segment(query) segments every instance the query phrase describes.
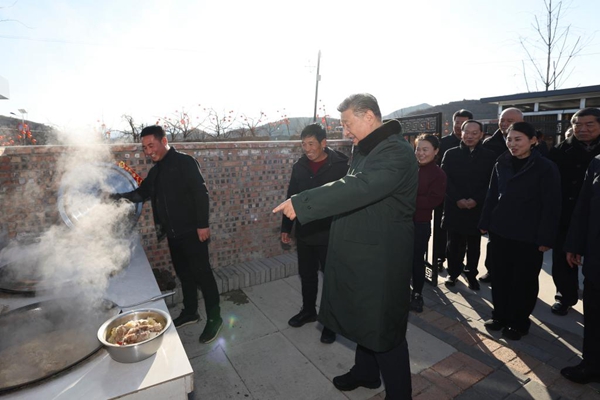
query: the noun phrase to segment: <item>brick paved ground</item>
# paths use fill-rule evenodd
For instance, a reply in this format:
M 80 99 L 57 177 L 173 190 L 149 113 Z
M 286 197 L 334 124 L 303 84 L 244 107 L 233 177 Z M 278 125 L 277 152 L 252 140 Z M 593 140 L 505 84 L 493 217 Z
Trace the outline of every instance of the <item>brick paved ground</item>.
M 491 317 L 491 307 L 483 305 L 481 297 L 476 293 L 455 289 L 451 291 L 442 284 L 438 287 L 426 286 L 424 292 L 426 305 L 422 314 L 411 313 L 410 322 L 420 328 L 455 347 L 458 351 L 429 368 L 412 376 L 413 400 L 435 400 L 458 399 L 464 400 L 499 399 L 582 399 L 600 399 L 600 384 L 579 385 L 562 378 L 559 371 L 564 366 L 576 364 L 581 356 L 581 338 L 571 333 L 535 320 L 529 334 L 518 341 L 507 341 L 498 333 L 490 334 L 483 328 L 483 322 Z M 385 400 L 385 393 L 380 393 L 370 400 Z

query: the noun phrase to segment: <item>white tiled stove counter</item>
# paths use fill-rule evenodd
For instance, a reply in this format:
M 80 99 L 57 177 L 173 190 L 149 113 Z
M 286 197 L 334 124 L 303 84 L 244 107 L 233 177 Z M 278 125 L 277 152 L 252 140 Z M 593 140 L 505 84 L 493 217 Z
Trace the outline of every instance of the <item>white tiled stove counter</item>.
M 0 396 L 1 400 L 24 399 L 49 399 L 62 400 L 73 399 L 100 400 L 116 398 L 133 400 L 140 399 L 163 399 L 168 400 L 187 399 L 187 394 L 193 390 L 193 371 L 174 325 L 164 334 L 163 342 L 157 353 L 146 360 L 130 364 L 119 363 L 111 359 L 104 347 L 86 360 L 55 377 L 34 385 Z M 141 245 L 137 242 L 129 267 L 112 279 L 106 297 L 118 304 L 130 304 L 159 295 L 160 291 Z M 44 296 L 27 298 L 17 296 L 13 297 L 3 296 L 2 303 L 9 306 L 10 310 L 46 299 Z M 169 312 L 163 299 L 155 302 L 141 305 L 133 308 L 157 308 Z

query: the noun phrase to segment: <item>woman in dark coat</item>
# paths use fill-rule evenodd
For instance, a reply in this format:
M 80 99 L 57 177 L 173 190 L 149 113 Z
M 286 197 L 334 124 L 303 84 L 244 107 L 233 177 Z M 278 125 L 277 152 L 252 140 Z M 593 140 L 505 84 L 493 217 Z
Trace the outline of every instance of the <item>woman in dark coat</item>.
M 493 310 L 492 319 L 484 323 L 488 330 L 502 330 L 502 335 L 511 340 L 518 340 L 528 333 L 530 325 L 529 317 L 535 306 L 539 289 L 538 277 L 543 261 L 543 253 L 552 247 L 556 237 L 560 215 L 561 198 L 560 177 L 556 165 L 532 149 L 536 142 L 535 129 L 528 122 L 517 122 L 510 127 L 507 137 L 508 152 L 499 157 L 493 171 L 479 226 L 481 232 L 490 234 L 493 258 L 491 264 L 494 279 L 492 287 Z
M 429 134 L 423 134 L 416 138 L 415 154 L 419 165 L 419 179 L 417 195 L 416 211 L 414 216 L 415 236 L 412 277 L 412 296 L 410 306 L 411 311 L 423 312 L 423 303 L 422 291 L 425 280 L 425 267 L 424 258 L 428 245 L 431 232 L 432 210 L 443 202 L 446 190 L 446 173 L 434 162 L 439 151 L 440 141 L 436 136 Z

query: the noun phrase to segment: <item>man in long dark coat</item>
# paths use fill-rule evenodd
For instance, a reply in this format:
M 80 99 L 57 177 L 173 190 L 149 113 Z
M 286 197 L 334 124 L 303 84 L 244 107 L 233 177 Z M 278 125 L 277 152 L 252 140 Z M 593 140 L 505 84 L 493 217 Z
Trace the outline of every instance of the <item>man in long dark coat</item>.
M 578 300 L 578 292 L 579 284 L 577 268 L 571 268 L 566 261 L 566 255 L 563 249 L 572 213 L 582 186 L 586 170 L 592 159 L 600 153 L 600 110 L 593 108 L 585 108 L 574 114 L 571 120 L 573 128 L 573 135 L 551 149 L 549 158 L 557 164 L 561 176 L 562 198 L 562 207 L 560 224 L 556 243 L 553 248 L 552 261 L 552 275 L 556 288 L 555 302 L 550 309 L 553 313 L 559 315 L 566 315 L 570 307 L 576 304 Z
M 589 165 L 577 204 L 573 212 L 565 245 L 568 265 L 576 271 L 583 261 L 584 286 L 583 297 L 584 320 L 583 359 L 578 365 L 561 369 L 561 374 L 570 380 L 579 383 L 587 383 L 591 381 L 600 382 L 600 241 L 600 156 L 596 156 Z
M 468 281 L 469 288 L 479 291 L 480 287 L 476 279 L 480 254 L 481 233 L 477 227 L 489 184 L 491 174 L 496 158 L 493 152 L 482 147 L 481 140 L 483 136 L 482 123 L 470 119 L 462 124 L 462 140 L 459 146 L 449 150 L 445 153 L 442 163 L 442 167 L 447 177 L 447 184 L 442 225 L 447 231 L 448 237 L 447 255 L 448 259 L 448 279 L 444 282 L 446 286 L 455 286 L 457 279 L 463 271 L 463 263 L 466 252 L 467 259 L 464 271 Z
M 437 267 L 440 272 L 443 271 L 443 265 L 446 260 L 447 254 L 447 231 L 441 227 L 441 223 L 443 211 L 443 203 L 435 208 L 433 226 L 433 257 L 434 267 Z M 464 109 L 460 109 L 454 113 L 452 118 L 453 124 L 453 130 L 451 134 L 443 137 L 440 141 L 440 146 L 436 162 L 440 166 L 445 152 L 450 149 L 460 145 L 462 134 L 461 127 L 464 122 L 473 118 L 473 114 L 468 110 Z
M 319 319 L 325 326 L 357 343 L 355 363 L 350 372 L 332 379 L 336 388 L 343 391 L 353 390 L 359 387 L 376 388 L 381 385 L 380 372 L 385 384 L 387 399 L 411 399 L 411 382 L 406 331 L 409 308 L 414 232 L 413 215 L 415 210 L 418 179 L 418 166 L 411 147 L 402 137 L 400 124 L 395 119 L 382 124 L 380 109 L 375 98 L 368 94 L 356 94 L 347 98 L 339 106 L 345 136 L 351 138 L 355 147 L 348 175 L 337 181 L 297 194 L 275 208 L 274 212 L 281 211 L 291 219 L 297 218 L 304 223 L 335 215 L 330 231 L 329 248 Z

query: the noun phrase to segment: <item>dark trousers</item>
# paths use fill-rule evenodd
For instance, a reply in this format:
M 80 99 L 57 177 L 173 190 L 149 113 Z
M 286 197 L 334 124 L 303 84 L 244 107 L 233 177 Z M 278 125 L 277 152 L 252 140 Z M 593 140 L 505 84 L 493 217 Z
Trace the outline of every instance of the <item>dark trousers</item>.
M 578 268 L 571 268 L 566 261 L 566 254 L 563 250 L 566 238 L 566 232 L 559 232 L 552 254 L 552 276 L 557 292 L 555 299 L 560 301 L 564 304 L 570 306 L 575 305 L 578 300 L 578 289 L 579 285 L 578 276 Z
M 492 297 L 494 309 L 492 314 L 493 318 L 505 324 L 522 332 L 528 332 L 530 325 L 529 317 L 535 307 L 539 290 L 539 275 L 543 261 L 543 253 L 539 251 L 536 244 L 512 240 L 490 233 L 492 239 L 493 259 L 491 264 L 493 277 L 492 292 Z
M 425 255 L 431 234 L 431 225 L 430 220 L 426 222 L 414 222 L 415 229 L 414 234 L 414 252 L 413 257 L 412 280 L 413 293 L 420 293 L 421 295 L 425 280 Z
M 584 327 L 583 350 L 583 357 L 585 361 L 596 368 L 600 368 L 600 286 L 598 282 L 594 282 L 589 279 L 584 279 L 583 305 L 584 313 Z
M 398 400 L 411 399 L 412 391 L 408 346 L 406 339 L 402 344 L 386 352 L 375 352 L 357 344 L 355 356 L 355 363 L 350 372 L 354 378 L 361 380 L 376 381 L 381 376 L 385 385 L 386 395 L 386 400 Z
M 491 263 L 493 258 L 492 253 L 492 247 L 490 239 L 488 239 L 486 247 L 486 254 L 485 265 L 487 269 L 488 273 L 491 277 Z
M 463 270 L 463 264 L 466 253 L 467 260 L 465 267 L 465 274 L 468 276 L 476 277 L 478 273 L 478 264 L 480 256 L 480 248 L 481 236 L 480 234 L 472 235 L 468 235 L 452 231 L 448 231 L 447 253 L 448 263 L 448 273 L 450 277 L 454 279 L 458 277 Z
M 432 265 L 436 266 L 437 259 L 443 260 L 442 262 L 446 260 L 447 244 L 447 231 L 441 228 L 441 221 L 443 213 L 443 204 L 442 204 L 434 209 L 433 218 L 433 254 Z
M 197 288 L 200 288 L 204 299 L 206 312 L 208 319 L 214 319 L 220 317 L 219 296 L 217 285 L 209 261 L 208 242 L 200 242 L 196 231 L 181 237 L 168 239 L 169 247 L 174 268 L 182 286 L 184 313 L 196 314 L 198 309 Z
M 318 290 L 318 275 L 319 267 L 325 272 L 325 262 L 327 254 L 327 245 L 308 245 L 299 238 L 297 242 L 298 268 L 301 281 L 303 305 L 303 309 L 311 311 L 316 309 L 316 301 Z

